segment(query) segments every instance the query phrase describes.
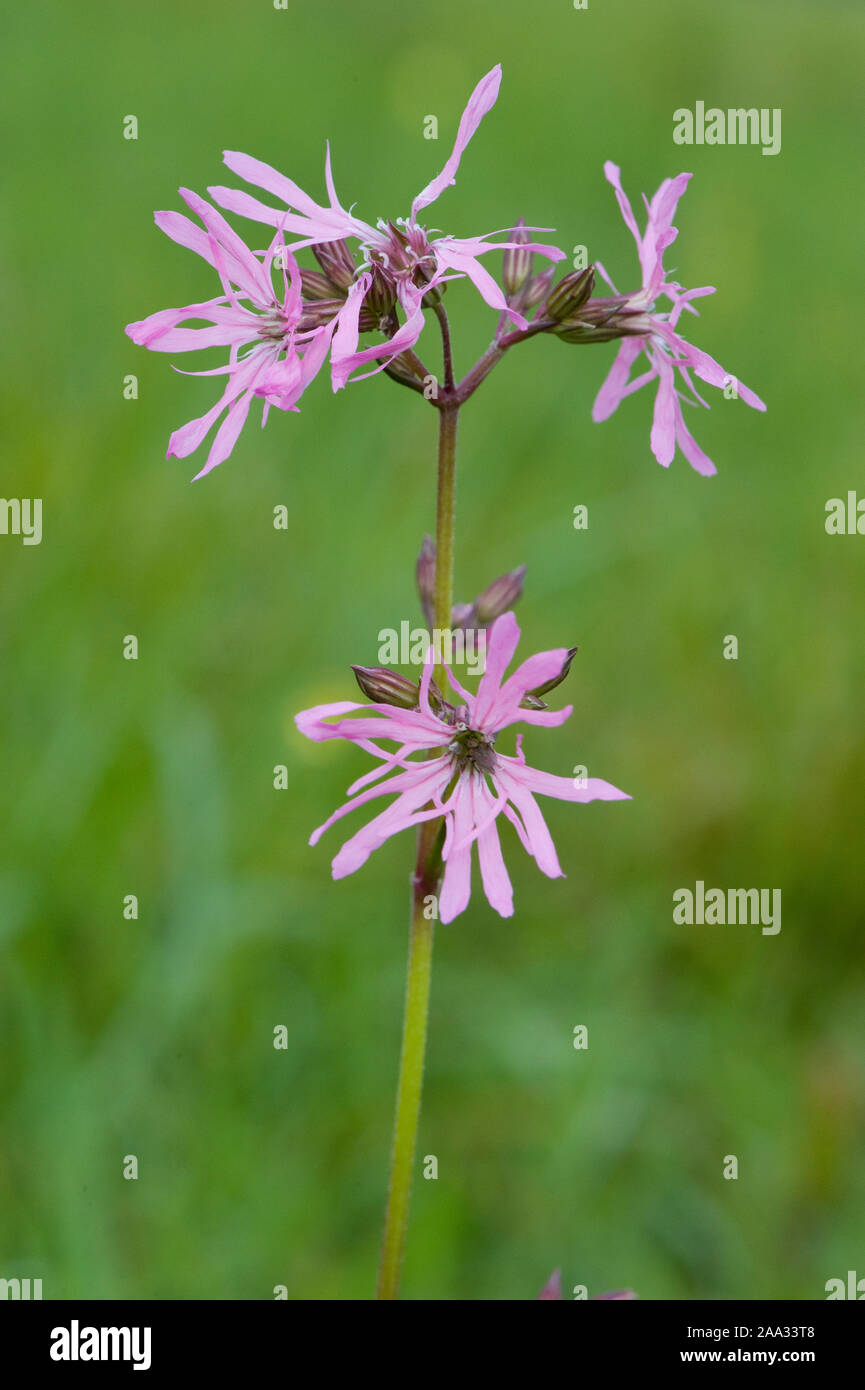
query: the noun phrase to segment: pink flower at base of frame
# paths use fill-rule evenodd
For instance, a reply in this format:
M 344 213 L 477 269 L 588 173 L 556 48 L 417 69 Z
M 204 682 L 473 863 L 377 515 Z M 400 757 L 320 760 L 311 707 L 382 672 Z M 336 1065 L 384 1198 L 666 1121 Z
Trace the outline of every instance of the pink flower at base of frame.
M 564 1297 L 562 1289 L 561 1271 L 557 1268 L 537 1296 L 537 1301 L 563 1301 Z M 591 1301 L 635 1301 L 637 1296 L 632 1290 L 618 1290 L 591 1296 Z
M 706 476 L 718 472 L 713 462 L 698 445 L 685 424 L 681 402 L 709 406 L 695 388 L 691 373 L 712 386 L 723 388 L 735 380 L 737 395 L 752 408 L 765 412 L 766 406 L 755 393 L 729 374 L 709 354 L 686 341 L 675 332 L 682 310 L 697 314 L 690 301 L 716 292 L 712 286 L 686 290 L 666 277 L 662 256 L 679 234 L 671 221 L 692 174 L 684 173 L 663 182 L 652 199 L 646 202 L 647 216 L 646 232 L 641 235 L 631 205 L 621 185 L 620 169 L 609 160 L 604 167 L 605 176 L 614 188 L 622 215 L 637 244 L 642 274 L 641 289 L 621 297 L 621 309 L 639 316 L 627 318 L 629 336 L 623 338 L 613 365 L 594 402 L 592 417 L 597 423 L 610 417 L 624 398 L 652 381 L 658 381 L 650 443 L 657 461 L 667 468 L 672 461 L 678 445 L 694 470 Z M 629 382 L 630 370 L 642 352 L 649 360 L 649 370 Z M 653 313 L 655 302 L 662 295 L 673 303 L 670 313 Z M 676 387 L 676 371 L 690 394 L 684 397 Z M 598 269 L 616 291 L 600 263 Z
M 439 904 L 440 921 L 448 923 L 467 908 L 471 891 L 472 853 L 476 844 L 483 888 L 490 905 L 504 918 L 513 914 L 513 894 L 498 835 L 497 818 L 502 814 L 512 823 L 524 848 L 548 877 L 563 877 L 554 844 L 534 795 L 540 794 L 574 802 L 630 799 L 627 793 L 598 778 L 585 778 L 585 785 L 526 766 L 519 734 L 515 757 L 496 752 L 494 744 L 501 730 L 519 722 L 550 727 L 562 724 L 572 713 L 571 705 L 559 711 L 520 708 L 526 694 L 558 676 L 569 653 L 562 648 L 530 656 L 505 680 L 505 672 L 516 651 L 520 633 L 512 611 L 497 618 L 490 631 L 485 671 L 475 695 L 468 694 L 451 675 L 451 683 L 462 704 L 453 723 L 441 718 L 430 706 L 429 693 L 433 662 L 430 651 L 420 685 L 419 709 L 407 710 L 386 704 L 342 702 L 314 707 L 295 716 L 298 729 L 312 740 L 349 739 L 381 761 L 381 765 L 357 780 L 347 791 L 350 799 L 313 833 L 309 844 L 315 844 L 326 829 L 354 809 L 385 795 L 397 800 L 352 836 L 339 850 L 332 863 L 333 878 L 340 879 L 356 871 L 390 836 L 434 818 L 444 818 L 443 879 Z M 409 755 L 438 749 L 438 756 L 414 759 Z M 379 747 L 380 739 L 398 745 L 392 753 Z

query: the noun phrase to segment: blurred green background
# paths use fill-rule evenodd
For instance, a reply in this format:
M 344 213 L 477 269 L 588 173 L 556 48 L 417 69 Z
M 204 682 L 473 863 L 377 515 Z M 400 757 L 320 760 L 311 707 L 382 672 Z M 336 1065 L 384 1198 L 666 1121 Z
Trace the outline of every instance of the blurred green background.
M 481 898 L 437 939 L 427 1083 L 419 1152 L 439 1157 L 438 1181 L 417 1180 L 403 1287 L 405 1298 L 532 1299 L 554 1266 L 592 1293 L 630 1285 L 644 1298 L 823 1298 L 826 1279 L 865 1269 L 862 616 L 865 538 L 826 536 L 825 501 L 865 487 L 861 345 L 864 14 L 852 3 L 556 3 L 300 5 L 89 2 L 5 7 L 2 108 L 2 495 L 45 499 L 42 546 L 0 535 L 2 642 L 2 1106 L 0 1276 L 43 1277 L 45 1297 L 264 1298 L 368 1298 L 374 1287 L 399 1045 L 411 840 L 397 837 L 348 881 L 329 881 L 338 829 L 311 851 L 306 842 L 368 760 L 349 746 L 305 744 L 292 729 L 297 708 L 354 695 L 348 664 L 376 662 L 378 629 L 417 617 L 412 570 L 422 535 L 433 526 L 435 415 L 383 376 L 333 396 L 323 374 L 294 415 L 248 426 L 229 463 L 190 487 L 203 456 L 165 462 L 168 433 L 214 400 L 214 382 L 183 377 L 123 336 L 126 321 L 218 292 L 209 267 L 156 231 L 151 210 L 180 206 L 175 188 L 225 182 L 222 147 L 256 153 L 320 196 L 327 136 L 342 200 L 368 219 L 399 215 L 445 159 L 468 91 L 500 59 L 503 91 L 430 220 L 461 236 L 507 227 L 521 214 L 601 259 L 621 289 L 636 284 L 635 253 L 601 169 L 613 157 L 634 200 L 683 167 L 694 171 L 668 261 L 684 284 L 718 286 L 689 335 L 767 400 L 765 417 L 720 397 L 689 423 L 720 469 L 714 480 L 653 461 L 646 391 L 596 427 L 589 411 L 615 350 L 535 341 L 505 361 L 462 415 L 456 590 L 466 600 L 506 568 L 529 565 L 520 618 L 526 650 L 579 643 L 566 693 L 576 712 L 563 729 L 527 731 L 528 761 L 566 775 L 577 762 L 632 792 L 632 804 L 583 808 L 544 802 L 568 879 L 548 882 L 505 830 L 518 914 L 504 923 Z M 673 146 L 672 111 L 696 102 L 783 109 L 783 151 Z M 783 889 L 783 928 L 674 926 L 672 892 L 695 884 Z M 447 294 L 462 371 L 488 342 L 495 316 L 465 284 Z M 140 660 L 122 660 L 124 635 L 139 636 Z M 724 1155 L 739 1156 L 739 1181 L 722 1180 Z M 439 116 L 439 143 L 422 139 L 426 114 Z M 122 399 L 125 374 L 139 376 L 139 400 Z M 576 504 L 589 506 L 589 531 L 572 529 Z M 739 661 L 721 659 L 728 633 L 739 636 Z M 123 1180 L 125 1154 L 139 1157 L 139 1181 Z M 289 766 L 289 791 L 271 785 L 277 763 Z M 137 142 L 121 138 L 127 113 L 141 123 Z M 587 1053 L 571 1046 L 578 1023 L 590 1029 Z M 128 893 L 140 897 L 139 920 L 121 914 Z M 278 504 L 290 509 L 287 532 L 271 524 Z M 277 1024 L 289 1028 L 288 1050 L 271 1045 Z

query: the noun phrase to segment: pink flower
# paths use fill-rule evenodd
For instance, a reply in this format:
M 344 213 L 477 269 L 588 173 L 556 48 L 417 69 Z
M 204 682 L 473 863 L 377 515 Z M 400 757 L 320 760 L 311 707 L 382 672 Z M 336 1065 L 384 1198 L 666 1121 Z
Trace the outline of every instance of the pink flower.
M 340 879 L 358 869 L 379 846 L 396 833 L 435 818 L 444 818 L 443 877 L 439 908 L 441 922 L 449 922 L 466 908 L 470 899 L 472 848 L 476 843 L 484 892 L 492 907 L 504 918 L 513 914 L 512 889 L 499 842 L 497 819 L 502 812 L 514 827 L 523 846 L 549 878 L 563 876 L 553 842 L 535 798 L 536 793 L 576 802 L 629 799 L 626 793 L 595 777 L 582 784 L 528 767 L 517 736 L 516 756 L 507 756 L 494 748 L 500 732 L 518 722 L 548 726 L 560 725 L 571 715 L 571 705 L 560 711 L 521 708 L 527 694 L 557 679 L 571 654 L 562 648 L 528 657 L 506 681 L 503 676 L 514 655 L 520 634 L 512 611 L 499 616 L 490 630 L 485 671 L 475 695 L 468 694 L 451 675 L 451 683 L 463 704 L 455 709 L 445 704 L 437 714 L 430 704 L 432 648 L 420 683 L 418 709 L 399 708 L 388 704 L 343 702 L 315 707 L 296 716 L 297 727 L 311 740 L 350 739 L 381 762 L 347 789 L 350 799 L 313 833 L 309 844 L 315 844 L 326 829 L 354 809 L 384 795 L 397 798 L 341 847 L 332 863 L 333 878 Z M 379 747 L 381 739 L 398 745 L 393 753 Z M 411 758 L 437 749 L 435 757 Z M 369 786 L 390 773 L 380 785 Z
M 694 386 L 690 372 L 711 385 L 722 388 L 733 380 L 709 354 L 691 345 L 674 331 L 683 310 L 696 313 L 689 301 L 715 292 L 713 286 L 687 290 L 666 278 L 662 254 L 679 234 L 671 222 L 691 175 L 686 172 L 664 181 L 646 208 L 648 216 L 645 233 L 641 235 L 629 201 L 621 186 L 619 167 L 608 161 L 603 170 L 614 189 L 623 217 L 637 244 L 643 280 L 640 290 L 609 301 L 614 313 L 610 325 L 619 321 L 626 332 L 608 376 L 596 398 L 592 412 L 595 422 L 608 418 L 624 398 L 655 379 L 658 383 L 650 445 L 659 463 L 669 467 L 678 445 L 693 468 L 704 476 L 716 473 L 715 465 L 700 448 L 685 425 L 681 403 L 707 405 Z M 747 404 L 761 411 L 767 407 L 744 383 L 736 382 L 737 393 Z M 649 370 L 629 382 L 631 367 L 643 351 L 649 360 Z M 663 295 L 671 301 L 672 310 L 662 313 L 653 312 L 655 301 Z M 676 387 L 676 371 L 690 395 L 684 397 Z M 616 292 L 601 265 L 597 268 Z
M 562 1301 L 564 1297 L 562 1290 L 561 1271 L 556 1268 L 537 1297 L 537 1301 Z M 592 1301 L 631 1301 L 636 1300 L 636 1294 L 630 1290 L 620 1290 L 592 1296 Z
M 202 256 L 218 272 L 224 293 L 208 301 L 158 312 L 127 326 L 126 332 L 135 343 L 160 352 L 186 352 L 218 346 L 230 346 L 229 365 L 189 375 L 227 375 L 227 385 L 219 400 L 205 415 L 174 431 L 169 441 L 168 456 L 186 457 L 196 450 L 222 413 L 228 411 L 213 440 L 205 465 L 195 477 L 204 476 L 229 456 L 246 420 L 254 394 L 264 395 L 263 425 L 271 403 L 286 411 L 297 409 L 296 402 L 324 362 L 339 316 L 329 325 L 300 332 L 302 309 L 299 268 L 278 231 L 261 262 L 227 223 L 221 213 L 191 191 L 181 188 L 180 195 L 205 225 L 203 230 L 183 214 L 164 210 L 155 214 L 157 225 L 175 241 Z M 272 285 L 272 267 L 278 252 L 282 270 L 282 294 L 278 297 Z M 205 320 L 211 327 L 187 328 L 178 326 L 190 320 Z
M 375 227 L 343 208 L 334 189 L 328 145 L 325 170 L 328 204 L 320 206 L 291 180 L 263 162 L 239 152 L 225 151 L 224 160 L 233 173 L 284 202 L 290 211 L 276 209 L 241 191 L 221 186 L 208 189 L 215 201 L 230 211 L 270 225 L 283 227 L 301 239 L 291 245 L 293 250 L 341 240 L 357 241 L 363 265 L 377 268 L 391 282 L 405 321 L 387 341 L 359 350 L 357 320 L 372 285 L 372 276 L 360 277 L 349 296 L 353 307 L 335 338 L 331 355 L 333 389 L 342 388 L 357 367 L 377 362 L 376 371 L 417 342 L 424 324 L 423 297 L 444 281 L 467 276 L 490 306 L 508 315 L 517 327 L 526 328 L 526 319 L 508 304 L 503 291 L 478 259 L 487 252 L 523 244 L 510 241 L 492 242 L 488 236 L 461 239 L 448 235 L 433 236 L 418 222 L 418 215 L 454 183 L 462 155 L 483 118 L 497 101 L 502 69 L 498 64 L 476 85 L 462 116 L 453 150 L 440 173 L 414 198 L 408 219 L 379 220 Z M 528 243 L 523 249 L 536 250 L 556 262 L 565 254 L 556 247 Z

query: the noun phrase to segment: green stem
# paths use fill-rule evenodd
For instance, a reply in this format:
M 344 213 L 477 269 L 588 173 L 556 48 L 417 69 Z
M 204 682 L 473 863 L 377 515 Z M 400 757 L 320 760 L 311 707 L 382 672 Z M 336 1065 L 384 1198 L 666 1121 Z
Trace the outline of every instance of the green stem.
M 415 873 L 412 888 L 412 910 L 401 1059 L 397 1098 L 390 1183 L 379 1274 L 377 1296 L 379 1300 L 397 1300 L 408 1219 L 412 1178 L 421 1100 L 429 1005 L 434 921 L 424 916 L 426 889 L 433 894 L 437 885 L 422 882 Z
M 438 895 L 441 872 L 439 852 L 441 821 L 433 819 L 419 828 L 417 863 L 412 879 L 412 906 L 403 1031 L 390 1179 L 377 1291 L 378 1300 L 397 1300 L 407 1227 L 420 1112 L 429 1008 L 434 922 L 427 900 Z M 436 576 L 434 602 L 434 626 L 441 632 L 449 628 L 452 605 L 456 444 L 458 406 L 444 403 L 440 409 L 436 541 Z M 446 689 L 444 672 L 437 666 L 435 675 L 443 694 Z
M 436 533 L 436 561 L 434 603 L 434 627 L 441 633 L 450 629 L 453 595 L 456 447 L 457 426 L 459 406 L 448 403 L 440 406 Z M 445 693 L 446 673 L 442 665 L 436 664 L 434 675 L 440 689 Z

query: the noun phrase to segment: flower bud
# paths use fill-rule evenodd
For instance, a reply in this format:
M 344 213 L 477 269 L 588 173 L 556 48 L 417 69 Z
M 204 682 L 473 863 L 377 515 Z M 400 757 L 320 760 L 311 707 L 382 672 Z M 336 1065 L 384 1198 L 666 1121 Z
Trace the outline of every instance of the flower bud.
M 443 303 L 443 297 L 447 290 L 447 283 L 441 283 L 426 291 L 421 302 L 424 309 L 432 309 L 437 305 Z
M 408 251 L 409 243 L 408 238 L 403 230 L 390 219 L 383 229 L 388 233 L 390 244 L 388 250 L 389 263 L 394 269 L 405 270 L 410 267 L 411 263 Z
M 538 710 L 547 709 L 546 703 L 541 697 L 547 694 L 561 684 L 568 675 L 573 659 L 579 649 L 575 647 L 568 650 L 564 661 L 558 674 L 526 694 L 522 702 L 522 707 Z
M 311 248 L 323 272 L 336 288 L 346 291 L 354 282 L 356 271 L 356 265 L 345 240 L 336 240 L 315 245 Z
M 431 309 L 442 302 L 447 287 L 446 282 L 432 286 L 424 295 L 421 302 L 424 309 Z M 417 265 L 413 273 L 413 282 L 419 289 L 428 283 L 431 277 L 430 272 L 425 266 Z
M 422 608 L 428 627 L 432 628 L 434 624 L 434 600 L 436 565 L 436 548 L 431 538 L 428 534 L 424 539 L 416 565 L 416 579 Z
M 592 299 L 572 316 L 567 318 L 551 330 L 563 341 L 570 343 L 593 343 L 609 341 L 629 336 L 643 336 L 652 331 L 652 319 L 642 308 L 628 307 L 627 295 Z
M 332 320 L 335 315 L 343 306 L 345 300 L 333 298 L 327 299 L 314 299 L 304 304 L 301 318 L 298 324 L 298 329 L 302 332 L 310 331 L 320 327 Z
M 396 286 L 394 280 L 380 264 L 374 262 L 371 267 L 372 282 L 364 298 L 364 308 L 368 309 L 379 321 L 390 313 L 396 301 Z
M 480 625 L 487 626 L 504 613 L 511 609 L 523 594 L 523 582 L 527 567 L 523 565 L 492 582 L 478 597 L 475 604 L 476 617 Z
M 415 709 L 418 705 L 418 684 L 404 676 L 387 668 L 379 667 L 368 668 L 352 665 L 352 669 L 362 693 L 373 702 L 391 705 L 406 709 Z
M 591 265 L 580 271 L 574 271 L 567 275 L 558 283 L 547 297 L 545 311 L 548 317 L 561 321 L 574 316 L 590 297 L 594 286 L 594 266 Z
M 530 240 L 524 219 L 520 218 L 508 237 L 510 241 L 519 243 L 518 247 L 508 247 L 503 254 L 503 286 L 508 297 L 513 297 L 519 292 L 530 274 L 533 261 L 533 252 L 525 249 L 525 244 Z
M 419 379 L 417 372 L 413 369 L 405 353 L 397 355 L 388 362 L 384 369 L 385 373 L 393 379 L 411 386 L 417 386 Z
M 475 603 L 458 603 L 453 605 L 451 612 L 451 630 L 456 631 L 476 626 L 477 615 Z
M 322 272 L 309 270 L 304 268 L 301 272 L 302 295 L 305 300 L 326 300 L 334 297 L 335 284 Z
M 551 266 L 542 272 L 532 277 L 525 286 L 521 299 L 521 309 L 526 310 L 531 309 L 542 301 L 549 292 L 555 273 L 555 268 Z
M 417 709 L 419 705 L 419 684 L 388 668 L 379 667 L 369 668 L 351 665 L 361 692 L 374 703 L 381 703 L 405 709 Z M 436 710 L 442 710 L 445 705 L 441 692 L 435 681 L 431 679 L 429 687 L 429 699 L 431 707 Z

